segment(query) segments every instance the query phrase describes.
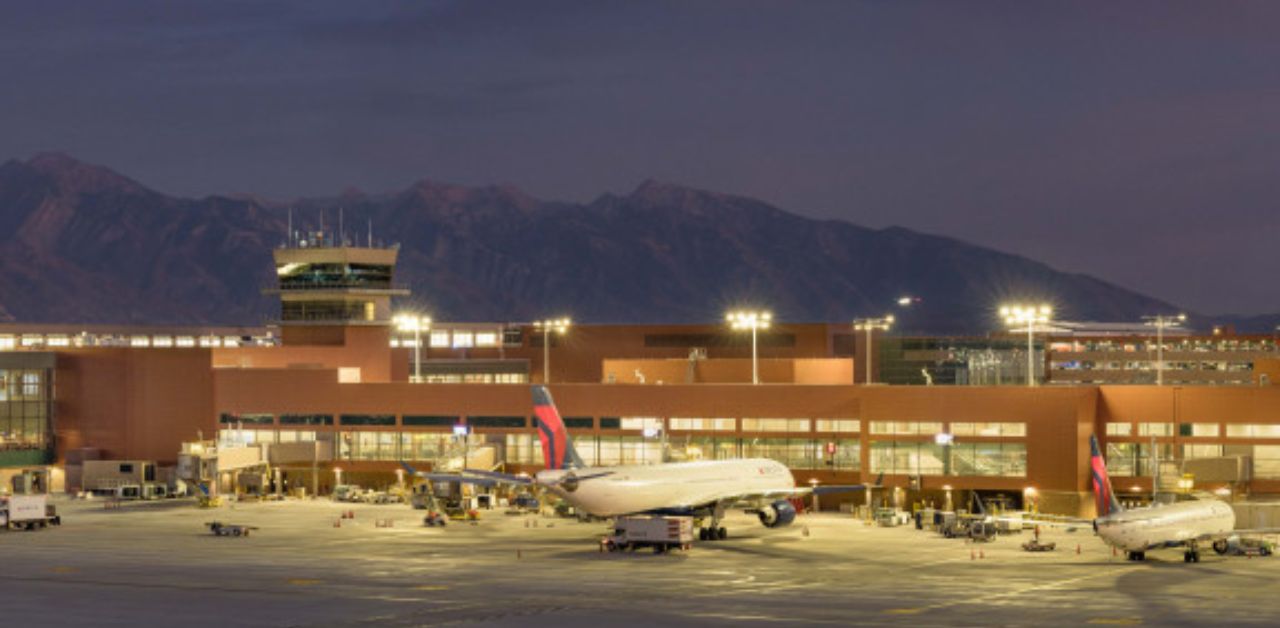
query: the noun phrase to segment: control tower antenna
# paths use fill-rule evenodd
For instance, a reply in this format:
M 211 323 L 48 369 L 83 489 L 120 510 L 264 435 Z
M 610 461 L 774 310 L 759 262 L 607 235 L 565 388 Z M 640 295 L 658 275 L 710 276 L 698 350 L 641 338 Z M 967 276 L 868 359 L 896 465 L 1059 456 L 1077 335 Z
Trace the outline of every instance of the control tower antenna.
M 344 209 L 340 205 L 339 212 L 339 231 L 338 246 L 345 246 L 344 219 Z

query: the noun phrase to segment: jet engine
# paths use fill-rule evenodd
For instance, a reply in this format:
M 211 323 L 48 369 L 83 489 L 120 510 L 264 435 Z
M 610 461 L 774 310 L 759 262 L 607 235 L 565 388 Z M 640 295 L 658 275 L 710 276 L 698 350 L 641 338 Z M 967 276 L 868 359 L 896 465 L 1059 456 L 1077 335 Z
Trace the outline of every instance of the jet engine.
M 797 514 L 793 505 L 788 500 L 778 500 L 758 511 L 758 516 L 761 522 L 765 527 L 772 528 L 784 527 L 793 523 Z

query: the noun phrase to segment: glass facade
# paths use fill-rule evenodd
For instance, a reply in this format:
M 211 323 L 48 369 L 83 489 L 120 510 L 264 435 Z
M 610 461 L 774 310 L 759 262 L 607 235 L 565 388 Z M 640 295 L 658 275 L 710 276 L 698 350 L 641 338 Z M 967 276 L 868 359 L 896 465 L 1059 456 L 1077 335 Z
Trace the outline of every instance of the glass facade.
M 1021 443 L 981 442 L 957 442 L 947 445 L 921 441 L 871 441 L 870 446 L 870 471 L 874 473 L 913 475 L 980 476 L 1026 477 L 1026 445 Z
M 0 452 L 39 451 L 48 450 L 52 444 L 51 416 L 52 412 L 52 369 L 0 369 Z

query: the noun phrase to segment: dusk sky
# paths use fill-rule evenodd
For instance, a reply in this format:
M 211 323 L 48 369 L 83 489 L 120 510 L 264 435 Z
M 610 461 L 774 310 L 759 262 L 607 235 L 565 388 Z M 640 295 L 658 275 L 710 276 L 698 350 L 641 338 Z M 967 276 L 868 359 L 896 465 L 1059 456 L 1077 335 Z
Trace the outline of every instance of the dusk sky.
M 5 2 L 0 34 L 0 160 L 54 149 L 113 168 L 163 192 L 180 195 L 249 192 L 280 198 L 332 195 L 351 185 L 370 192 L 397 189 L 421 178 L 467 184 L 510 183 L 544 199 L 588 200 L 606 192 L 627 192 L 648 178 L 759 198 L 791 211 L 878 227 L 900 225 L 1030 256 L 1065 270 L 1085 272 L 1205 313 L 1280 311 L 1276 274 L 1280 226 L 1280 2 L 1036 2 L 1032 1 L 646 2 L 103 2 Z

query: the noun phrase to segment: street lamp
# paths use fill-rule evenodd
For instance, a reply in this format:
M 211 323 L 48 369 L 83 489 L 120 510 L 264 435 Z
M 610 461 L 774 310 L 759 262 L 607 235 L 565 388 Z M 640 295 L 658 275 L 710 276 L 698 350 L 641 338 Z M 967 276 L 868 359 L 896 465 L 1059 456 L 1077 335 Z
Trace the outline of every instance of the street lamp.
M 569 318 L 565 317 L 564 318 L 535 321 L 533 324 L 535 330 L 540 331 L 543 335 L 544 353 L 544 360 L 543 383 L 550 383 L 550 362 L 549 353 L 550 343 L 549 339 L 551 333 L 565 334 L 572 323 Z
M 1143 319 L 1146 325 L 1155 327 L 1157 331 L 1157 348 L 1158 354 L 1156 367 L 1157 371 L 1157 386 L 1163 385 L 1163 378 L 1164 362 L 1163 355 L 1164 351 L 1163 340 L 1163 336 L 1165 328 L 1179 327 L 1186 319 L 1186 314 L 1180 314 L 1176 315 L 1166 315 L 1144 316 Z
M 856 331 L 865 331 L 867 340 L 865 350 L 866 371 L 865 384 L 872 384 L 872 356 L 871 348 L 873 331 L 878 330 L 883 330 L 887 331 L 891 327 L 895 320 L 894 316 L 890 314 L 880 318 L 862 318 L 853 320 L 853 326 Z
M 412 314 L 401 314 L 394 317 L 393 321 L 400 332 L 414 332 L 414 375 L 413 382 L 421 383 L 421 335 L 423 331 L 430 331 L 433 320 L 428 316 Z
M 1025 324 L 1027 329 L 1027 384 L 1032 387 L 1036 386 L 1035 378 L 1033 337 L 1035 329 L 1037 323 L 1046 323 L 1052 318 L 1052 308 L 1047 305 L 1033 306 L 1015 305 L 1001 307 L 1000 312 L 1007 325 L 1014 326 Z
M 742 330 L 747 329 L 751 330 L 752 346 L 752 384 L 759 384 L 757 335 L 759 329 L 767 329 L 771 326 L 772 314 L 766 311 L 733 311 L 726 314 L 726 319 L 733 330 Z

